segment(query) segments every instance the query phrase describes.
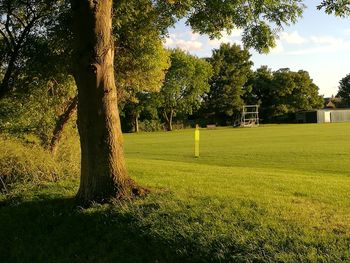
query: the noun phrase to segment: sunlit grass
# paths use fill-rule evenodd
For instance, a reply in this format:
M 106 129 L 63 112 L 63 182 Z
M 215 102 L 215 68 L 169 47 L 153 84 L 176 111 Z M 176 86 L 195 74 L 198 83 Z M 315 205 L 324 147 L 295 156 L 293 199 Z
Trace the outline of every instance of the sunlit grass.
M 350 123 L 322 125 L 274 125 L 248 129 L 221 128 L 214 130 L 201 130 L 201 158 L 194 158 L 194 129 L 164 133 L 125 134 L 125 150 L 129 174 L 141 184 L 153 190 L 147 198 L 109 205 L 96 205 L 86 209 L 77 207 L 69 201 L 56 204 L 56 200 L 72 198 L 77 190 L 78 180 L 68 180 L 15 192 L 6 198 L 0 212 L 9 216 L 0 217 L 0 233 L 6 233 L 10 246 L 0 240 L 0 257 L 6 255 L 10 262 L 18 260 L 22 256 L 27 263 L 31 260 L 44 262 L 44 255 L 49 251 L 51 261 L 68 262 L 74 256 L 78 262 L 275 262 L 350 262 Z M 61 248 L 57 250 L 51 249 L 50 242 Z M 22 223 L 22 218 L 30 218 Z

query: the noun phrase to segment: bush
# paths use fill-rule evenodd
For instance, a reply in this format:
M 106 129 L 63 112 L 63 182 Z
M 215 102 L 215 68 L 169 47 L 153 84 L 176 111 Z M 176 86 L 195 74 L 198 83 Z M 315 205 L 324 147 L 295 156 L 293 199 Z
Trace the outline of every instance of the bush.
M 57 156 L 56 154 L 55 160 L 60 166 L 63 174 L 67 177 L 73 177 L 77 178 L 80 174 L 80 146 L 79 137 L 75 122 L 73 122 L 65 128 L 60 142 L 58 146 Z
M 164 131 L 164 125 L 157 120 L 144 120 L 139 122 L 139 130 L 142 131 L 149 132 L 160 131 Z
M 62 171 L 59 164 L 53 159 L 49 152 L 45 150 L 40 146 L 34 143 L 25 143 L 17 139 L 7 137 L 2 135 L 0 138 L 0 175 L 1 179 L 0 186 L 0 190 L 4 188 L 4 184 L 8 186 L 18 183 L 30 182 L 37 183 L 45 181 L 57 181 L 62 175 Z

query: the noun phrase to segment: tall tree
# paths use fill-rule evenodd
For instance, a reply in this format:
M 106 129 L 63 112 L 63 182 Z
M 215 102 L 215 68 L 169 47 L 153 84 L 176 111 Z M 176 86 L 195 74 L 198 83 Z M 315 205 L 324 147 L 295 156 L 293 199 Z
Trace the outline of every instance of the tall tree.
M 225 119 L 225 121 L 232 122 L 232 116 L 239 114 L 244 103 L 242 98 L 243 94 L 243 87 L 251 73 L 251 67 L 253 63 L 249 60 L 251 56 L 247 50 L 242 50 L 239 45 L 222 44 L 219 49 L 214 50 L 212 56 L 209 60 L 214 70 L 214 74 L 210 82 L 210 92 L 205 97 L 205 106 L 208 113 L 214 114 L 219 119 Z
M 10 90 L 14 88 L 14 83 L 18 74 L 25 64 L 28 57 L 24 49 L 31 47 L 38 37 L 46 36 L 48 32 L 46 25 L 48 20 L 53 21 L 57 18 L 64 7 L 64 1 L 59 0 L 55 1 L 39 0 L 30 0 L 26 1 L 16 0 L 2 0 L 0 4 L 0 47 L 1 53 L 0 70 L 2 77 L 0 84 L 0 98 L 4 97 Z
M 287 68 L 280 69 L 274 72 L 273 72 L 265 66 L 263 66 L 256 70 L 246 85 L 251 89 L 245 96 L 248 97 L 250 103 L 259 104 L 261 111 L 261 116 L 265 121 L 269 121 L 277 116 L 284 115 L 288 113 L 293 113 L 300 110 L 308 110 L 320 108 L 323 104 L 323 98 L 319 95 L 317 86 L 313 82 L 307 71 L 300 70 L 296 72 L 291 71 Z
M 191 114 L 193 110 L 198 109 L 200 105 L 202 94 L 209 90 L 209 80 L 212 74 L 212 69 L 210 64 L 204 60 L 193 56 L 184 52 L 179 49 L 174 49 L 171 54 L 171 66 L 166 75 L 165 82 L 159 93 L 160 109 L 162 115 L 166 123 L 167 130 L 171 132 L 173 119 L 176 114 Z
M 81 180 L 78 197 L 84 200 L 99 200 L 117 196 L 129 196 L 135 193 L 139 193 L 135 184 L 128 176 L 125 168 L 119 118 L 118 113 L 116 92 L 113 68 L 114 49 L 113 40 L 111 35 L 112 27 L 112 0 L 71 0 L 74 20 L 75 46 L 75 54 L 76 60 L 74 74 L 78 89 L 78 128 L 80 136 L 82 153 Z M 243 40 L 246 45 L 254 47 L 260 51 L 265 51 L 274 44 L 274 32 L 270 27 L 271 23 L 279 27 L 283 24 L 295 21 L 302 11 L 302 7 L 299 0 L 262 1 L 258 0 L 246 4 L 239 2 L 199 0 L 194 2 L 189 0 L 185 1 L 170 0 L 156 2 L 162 7 L 169 7 L 169 10 L 186 10 L 178 15 L 185 15 L 187 10 L 189 24 L 196 30 L 203 33 L 209 33 L 213 36 L 218 36 L 223 29 L 244 28 L 244 36 Z
M 1 109 L 1 114 L 0 126 L 10 132 L 16 132 L 24 131 L 33 133 L 39 137 L 43 145 L 48 146 L 57 115 L 61 114 L 70 98 L 75 96 L 76 90 L 73 79 L 69 75 L 71 67 L 70 62 L 70 55 L 72 48 L 70 44 L 71 32 L 69 25 L 69 6 L 62 0 L 55 1 L 39 0 L 21 1 L 17 0 L 11 1 L 4 0 L 0 5 L 4 23 L 0 27 L 9 29 L 3 34 L 13 41 L 12 46 L 4 45 L 4 59 L 0 63 L 0 68 L 4 75 L 2 79 L 3 93 L 0 103 L 8 106 L 8 110 Z M 60 134 L 56 133 L 52 145 L 55 146 Z M 60 123 L 55 127 L 62 127 L 66 123 Z
M 269 116 L 270 117 L 281 115 L 288 113 L 292 113 L 301 110 L 310 110 L 315 108 L 319 108 L 323 106 L 323 101 L 322 97 L 318 93 L 318 88 L 313 82 L 309 75 L 307 71 L 300 70 L 296 72 L 291 71 L 287 68 L 283 69 L 279 69 L 273 73 L 273 78 L 270 95 Z
M 143 107 L 139 102 L 143 92 L 154 92 L 159 90 L 163 83 L 166 71 L 169 67 L 169 53 L 163 46 L 164 25 L 157 9 L 149 0 L 120 1 L 114 8 L 114 33 L 116 40 L 116 50 L 115 66 L 119 108 L 129 112 L 125 115 L 130 115 L 134 132 L 138 132 L 138 122 L 140 111 Z M 123 106 L 127 104 L 127 108 Z
M 269 102 L 270 91 L 272 86 L 273 76 L 273 71 L 266 66 L 262 66 L 251 74 L 244 88 L 244 96 L 243 96 L 245 103 L 250 104 L 257 104 L 264 108 L 264 104 Z
M 127 173 L 124 158 L 122 137 L 117 102 L 117 94 L 114 75 L 114 44 L 112 32 L 112 0 L 96 1 L 82 0 L 71 0 L 74 20 L 75 45 L 75 59 L 74 76 L 78 89 L 78 128 L 81 145 L 81 178 L 78 198 L 85 201 L 94 200 L 103 200 L 113 197 L 129 197 L 140 193 L 139 189 Z
M 169 67 L 169 62 L 168 53 L 163 46 L 162 38 L 164 34 L 164 30 L 169 25 L 160 18 L 159 10 L 148 0 L 122 0 L 116 2 L 113 8 L 113 36 L 115 40 L 115 48 L 117 55 L 114 60 L 114 65 L 117 87 L 118 101 L 119 109 L 131 111 L 131 119 L 133 128 L 137 131 L 139 114 L 142 107 L 139 100 L 139 96 L 140 92 L 151 91 L 158 91 L 160 88 L 164 79 L 166 69 Z M 52 138 L 50 147 L 52 152 L 55 152 L 61 134 L 70 117 L 75 112 L 77 104 L 77 98 L 72 98 L 65 111 L 58 117 Z
M 336 96 L 341 98 L 341 106 L 344 107 L 350 107 L 350 73 L 340 80 L 339 85 L 339 89 L 337 94 L 338 95 Z

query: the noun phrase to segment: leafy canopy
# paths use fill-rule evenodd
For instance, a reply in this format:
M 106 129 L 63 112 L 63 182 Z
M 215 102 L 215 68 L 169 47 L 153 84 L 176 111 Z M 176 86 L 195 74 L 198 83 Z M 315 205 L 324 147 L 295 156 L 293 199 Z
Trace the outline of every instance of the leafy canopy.
M 216 114 L 217 115 L 223 114 L 227 116 L 232 116 L 235 114 L 240 112 L 244 103 L 242 99 L 243 92 L 242 88 L 251 73 L 251 67 L 253 64 L 250 60 L 251 55 L 248 51 L 235 44 L 222 44 L 219 49 L 214 50 L 212 56 L 209 60 L 214 70 L 214 74 L 210 82 L 210 91 L 206 97 L 206 107 L 208 111 Z
M 188 54 L 178 48 L 171 51 L 171 66 L 167 72 L 164 84 L 159 93 L 159 99 L 162 111 L 166 119 L 170 119 L 178 113 L 185 114 L 192 114 L 193 110 L 199 108 L 201 101 L 201 95 L 209 90 L 209 84 L 208 82 L 212 74 L 212 69 L 209 63 L 204 60 Z
M 169 53 L 163 46 L 163 36 L 164 26 L 160 20 L 158 12 L 155 6 L 148 0 L 129 1 L 119 1 L 114 7 L 114 31 L 116 50 L 115 63 L 119 100 L 126 101 L 137 102 L 136 94 L 139 92 L 152 91 L 159 91 L 164 79 L 166 70 L 169 66 Z
M 333 14 L 337 16 L 345 17 L 350 15 L 350 4 L 349 0 L 323 0 L 319 6 L 318 5 L 318 9 L 324 9 L 327 14 Z
M 207 34 L 211 37 L 220 37 L 224 30 L 229 32 L 235 29 L 243 29 L 243 43 L 246 48 L 253 48 L 260 52 L 264 53 L 268 52 L 270 48 L 275 46 L 275 41 L 278 31 L 282 30 L 283 26 L 295 23 L 302 13 L 304 6 L 301 0 L 254 0 L 250 1 L 242 0 L 233 1 L 211 0 L 167 0 L 168 5 L 179 8 L 179 15 L 183 15 L 187 17 L 187 22 L 192 28 L 196 32 Z
M 310 110 L 319 108 L 323 106 L 323 98 L 318 93 L 318 87 L 314 84 L 307 71 L 300 70 L 295 72 L 287 68 L 280 69 L 273 72 L 265 66 L 262 66 L 254 72 L 246 86 L 249 88 L 244 96 L 248 98 L 249 103 L 260 104 L 261 110 L 262 118 L 266 119 L 270 119 L 277 116 L 295 112 L 301 110 Z

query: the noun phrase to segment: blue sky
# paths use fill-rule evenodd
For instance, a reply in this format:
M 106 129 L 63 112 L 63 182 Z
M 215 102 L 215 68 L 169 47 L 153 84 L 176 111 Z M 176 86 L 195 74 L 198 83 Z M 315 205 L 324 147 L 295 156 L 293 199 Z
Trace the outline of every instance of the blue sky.
M 337 93 L 339 80 L 350 73 L 350 18 L 339 18 L 325 14 L 315 8 L 320 1 L 312 0 L 308 0 L 304 3 L 308 6 L 303 15 L 296 24 L 285 28 L 277 42 L 277 47 L 272 50 L 269 54 L 265 55 L 259 54 L 251 50 L 254 68 L 258 68 L 262 65 L 266 65 L 273 70 L 281 68 L 289 68 L 296 71 L 300 69 L 308 71 L 315 84 L 320 88 L 320 95 L 330 96 Z M 230 35 L 224 34 L 220 40 L 211 40 L 206 36 L 192 33 L 191 29 L 185 26 L 184 21 L 180 21 L 175 27 L 169 30 L 169 36 L 166 42 L 166 46 L 171 48 L 178 47 L 200 57 L 206 57 L 211 56 L 212 49 L 219 47 L 220 43 L 225 42 L 236 43 L 240 44 L 240 31 L 236 30 Z

